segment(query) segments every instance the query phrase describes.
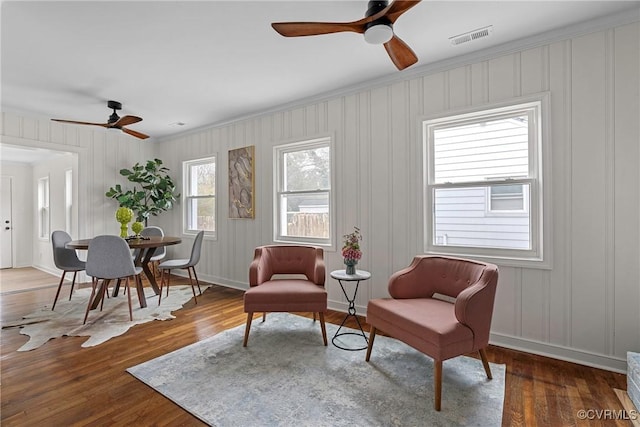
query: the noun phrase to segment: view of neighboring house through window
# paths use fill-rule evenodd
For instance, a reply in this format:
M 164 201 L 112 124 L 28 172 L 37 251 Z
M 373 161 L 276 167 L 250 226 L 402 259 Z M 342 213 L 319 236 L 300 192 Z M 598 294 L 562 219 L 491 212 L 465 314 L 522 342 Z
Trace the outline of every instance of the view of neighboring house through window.
M 306 242 L 321 245 L 331 245 L 332 204 L 331 179 L 332 170 L 331 163 L 331 149 L 330 138 L 321 138 L 314 140 L 282 145 L 274 147 L 274 156 L 276 160 L 275 189 L 275 236 L 275 240 L 289 242 Z
M 49 177 L 43 177 L 38 180 L 38 231 L 40 239 L 49 239 L 49 219 L 50 215 L 49 204 Z
M 540 102 L 519 104 L 424 121 L 425 151 L 425 231 L 425 247 L 428 252 L 446 252 L 532 259 L 539 258 L 542 241 L 542 198 Z
M 203 229 L 206 235 L 215 237 L 216 233 L 216 157 L 211 157 L 183 162 L 183 178 L 184 187 L 183 191 L 184 203 L 184 214 L 183 229 L 186 234 L 194 234 Z

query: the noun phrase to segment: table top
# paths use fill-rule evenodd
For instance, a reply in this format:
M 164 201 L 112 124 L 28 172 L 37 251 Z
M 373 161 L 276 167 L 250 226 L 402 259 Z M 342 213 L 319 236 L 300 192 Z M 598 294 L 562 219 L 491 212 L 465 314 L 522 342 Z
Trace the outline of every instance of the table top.
M 363 270 L 356 270 L 356 273 L 351 275 L 346 274 L 346 270 L 342 269 L 343 270 L 335 270 L 330 273 L 330 276 L 335 279 L 345 281 L 357 281 L 366 280 L 371 277 L 371 273 L 367 271 Z
M 181 243 L 181 237 L 163 236 L 164 237 L 156 236 L 151 236 L 146 239 L 136 239 L 126 240 L 131 249 L 142 248 L 159 247 L 173 245 Z M 74 240 L 67 243 L 65 247 L 72 249 L 88 249 L 91 239 L 82 239 L 80 240 Z

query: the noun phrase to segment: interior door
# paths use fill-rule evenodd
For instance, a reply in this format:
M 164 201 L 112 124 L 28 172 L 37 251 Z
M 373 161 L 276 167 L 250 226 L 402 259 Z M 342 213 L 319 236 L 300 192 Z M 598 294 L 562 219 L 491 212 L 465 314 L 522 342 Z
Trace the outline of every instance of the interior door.
M 0 268 L 10 268 L 13 266 L 12 259 L 12 229 L 13 231 L 11 214 L 12 210 L 11 187 L 12 182 L 10 177 L 0 177 L 0 219 L 1 223 L 0 234 Z

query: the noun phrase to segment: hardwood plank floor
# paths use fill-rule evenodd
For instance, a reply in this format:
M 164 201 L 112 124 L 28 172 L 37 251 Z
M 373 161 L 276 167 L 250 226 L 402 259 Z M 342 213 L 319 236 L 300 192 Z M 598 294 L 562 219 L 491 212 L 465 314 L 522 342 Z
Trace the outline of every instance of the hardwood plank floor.
M 206 291 L 196 305 L 192 300 L 177 312 L 174 320 L 137 325 L 124 335 L 92 348 L 79 347 L 86 337 L 66 337 L 50 341 L 38 349 L 28 352 L 16 352 L 18 348 L 27 341 L 27 337 L 19 334 L 19 328 L 3 329 L 1 337 L 1 426 L 10 426 L 130 425 L 149 426 L 195 426 L 204 424 L 173 403 L 125 372 L 126 368 L 188 345 L 245 322 L 241 291 L 214 285 Z M 584 425 L 631 426 L 626 420 L 580 420 L 577 415 L 579 410 L 604 410 L 619 411 L 623 409 L 613 389 L 626 389 L 626 375 L 492 346 L 486 351 L 490 362 L 506 364 L 506 376 L 503 426 L 563 426 Z M 53 300 L 55 287 L 0 296 L 0 318 L 4 321 L 16 319 Z M 340 324 L 345 313 L 330 311 L 326 317 L 328 322 Z M 185 279 L 174 278 L 171 284 L 186 283 Z M 444 391 L 443 410 L 448 410 Z M 67 285 L 61 295 L 69 295 Z M 346 325 L 356 327 L 354 320 Z

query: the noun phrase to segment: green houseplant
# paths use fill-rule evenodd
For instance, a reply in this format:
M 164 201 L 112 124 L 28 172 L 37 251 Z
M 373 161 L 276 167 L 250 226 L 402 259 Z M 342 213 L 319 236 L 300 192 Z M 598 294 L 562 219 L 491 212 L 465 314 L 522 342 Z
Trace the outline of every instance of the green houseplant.
M 119 173 L 134 184 L 132 189 L 123 189 L 120 183 L 108 189 L 105 195 L 118 201 L 120 207 L 129 208 L 135 212 L 137 222 L 143 222 L 146 226 L 149 216 L 156 216 L 162 212 L 170 209 L 180 196 L 172 179 L 168 174 L 169 169 L 163 166 L 161 159 L 148 160 L 145 165 L 137 163 L 130 169 L 121 169 Z

